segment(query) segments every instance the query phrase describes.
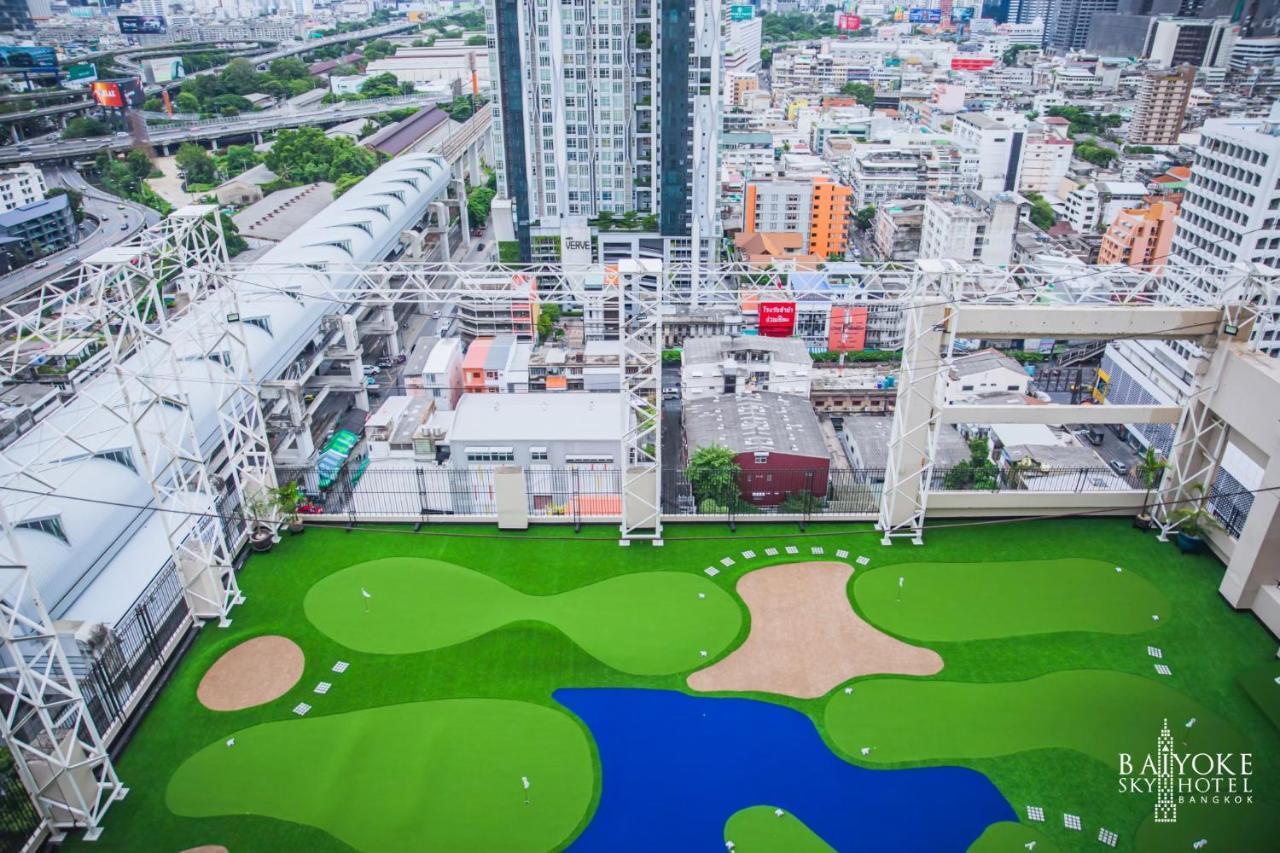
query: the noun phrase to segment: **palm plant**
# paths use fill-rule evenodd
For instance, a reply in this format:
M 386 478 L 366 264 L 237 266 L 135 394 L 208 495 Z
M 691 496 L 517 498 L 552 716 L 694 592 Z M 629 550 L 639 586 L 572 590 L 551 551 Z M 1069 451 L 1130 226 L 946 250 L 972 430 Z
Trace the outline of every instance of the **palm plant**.
M 1135 471 L 1141 478 L 1146 491 L 1138 518 L 1144 525 L 1149 524 L 1151 519 L 1150 504 L 1152 492 L 1159 483 L 1163 473 L 1168 464 L 1167 460 L 1163 459 L 1154 447 L 1148 446 L 1143 457 L 1135 467 Z
M 1203 547 L 1203 541 L 1207 533 L 1222 527 L 1207 506 L 1207 497 L 1201 484 L 1194 484 L 1189 488 L 1193 496 L 1191 501 L 1171 511 L 1169 517 L 1173 529 L 1177 531 L 1179 548 L 1185 552 L 1200 551 Z

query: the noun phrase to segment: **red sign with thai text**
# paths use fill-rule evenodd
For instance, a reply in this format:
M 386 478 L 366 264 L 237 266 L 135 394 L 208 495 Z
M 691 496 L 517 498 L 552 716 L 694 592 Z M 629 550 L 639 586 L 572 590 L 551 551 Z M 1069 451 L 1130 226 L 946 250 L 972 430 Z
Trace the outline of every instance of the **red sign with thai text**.
M 760 335 L 771 337 L 789 337 L 793 335 L 795 327 L 795 321 L 796 307 L 794 302 L 769 302 L 761 301 L 758 305 L 758 329 Z
M 828 343 L 828 351 L 835 352 L 858 351 L 865 349 L 868 311 L 866 307 L 833 306 L 830 315 Z

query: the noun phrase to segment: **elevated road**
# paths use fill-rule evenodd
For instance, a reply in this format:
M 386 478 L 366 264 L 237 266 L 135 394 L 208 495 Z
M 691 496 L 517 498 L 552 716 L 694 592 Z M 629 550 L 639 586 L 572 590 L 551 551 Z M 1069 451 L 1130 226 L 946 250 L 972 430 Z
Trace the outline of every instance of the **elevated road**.
M 102 151 L 126 151 L 140 144 L 149 144 L 158 148 L 166 148 L 186 142 L 216 140 L 233 137 L 254 137 L 270 131 L 305 126 L 330 126 L 355 119 L 370 117 L 389 110 L 405 107 L 420 107 L 436 102 L 434 95 L 415 94 L 361 101 L 351 101 L 299 110 L 282 108 L 230 118 L 216 119 L 150 130 L 146 140 L 135 140 L 130 134 L 120 133 L 111 136 L 29 143 L 0 147 L 0 166 L 22 162 L 55 163 L 91 157 Z
M 85 215 L 96 223 L 96 227 L 72 246 L 44 257 L 38 263 L 42 265 L 29 264 L 0 278 L 0 301 L 7 300 L 51 279 L 75 274 L 79 261 L 99 250 L 126 241 L 143 228 L 155 224 L 160 218 L 157 212 L 146 207 L 108 194 L 88 184 L 79 174 L 69 167 L 53 167 L 45 170 L 46 182 L 50 188 L 59 186 L 75 190 L 83 195 Z
M 257 68 L 263 71 L 273 60 L 305 53 L 325 46 L 367 39 L 374 39 L 419 27 L 419 22 L 400 22 L 321 38 L 302 41 L 271 50 L 254 58 Z M 123 60 L 123 64 L 129 64 L 132 57 L 178 53 L 191 50 L 193 46 L 189 44 L 175 43 L 171 45 L 149 45 L 144 48 L 122 51 L 104 51 L 96 53 L 79 55 L 73 58 L 75 62 L 88 62 L 107 56 L 114 56 Z M 92 108 L 94 104 L 92 100 L 81 99 L 72 102 L 18 112 L 0 114 L 0 123 L 5 123 L 81 111 Z M 219 71 L 220 67 L 194 72 L 190 77 Z M 44 93 L 42 97 L 51 97 L 54 93 Z M 148 91 L 157 90 L 161 87 L 148 87 Z

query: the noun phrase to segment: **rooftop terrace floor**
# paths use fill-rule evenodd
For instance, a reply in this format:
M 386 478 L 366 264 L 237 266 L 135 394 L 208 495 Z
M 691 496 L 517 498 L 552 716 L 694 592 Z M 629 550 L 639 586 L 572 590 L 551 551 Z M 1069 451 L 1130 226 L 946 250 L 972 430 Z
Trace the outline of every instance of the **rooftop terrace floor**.
M 517 535 L 476 527 L 312 529 L 250 559 L 240 577 L 246 599 L 230 628 L 205 627 L 118 763 L 130 796 L 112 807 L 95 850 L 176 850 L 219 844 L 231 851 L 628 849 L 707 850 L 732 839 L 740 851 L 846 848 L 853 837 L 861 849 L 1018 851 L 1097 850 L 1102 830 L 1116 834 L 1115 850 L 1180 851 L 1205 838 L 1210 850 L 1268 851 L 1280 831 L 1280 673 L 1275 640 L 1251 614 L 1234 612 L 1216 592 L 1223 567 L 1211 556 L 1187 555 L 1120 520 L 1073 519 L 988 525 L 939 522 L 922 545 L 882 547 L 868 525 L 741 524 L 733 534 L 720 525 L 670 525 L 664 546 L 619 548 L 612 528 L 539 527 Z M 771 693 L 696 693 L 685 681 L 691 672 L 732 657 L 765 614 L 751 612 L 736 588 L 742 577 L 779 563 L 851 563 L 848 618 L 883 634 L 879 647 L 926 648 L 943 660 L 935 675 L 901 675 L 887 659 L 879 674 L 856 674 L 815 699 Z M 1153 754 L 1165 719 L 1177 752 L 1252 753 L 1251 804 L 1179 804 L 1175 823 L 1153 822 L 1154 794 L 1118 792 L 1120 753 Z M 196 696 L 199 682 L 226 651 L 263 634 L 287 637 L 306 655 L 301 678 L 277 698 L 237 711 L 209 711 Z M 791 600 L 783 617 L 805 631 L 811 608 Z M 786 597 L 776 584 L 751 604 Z

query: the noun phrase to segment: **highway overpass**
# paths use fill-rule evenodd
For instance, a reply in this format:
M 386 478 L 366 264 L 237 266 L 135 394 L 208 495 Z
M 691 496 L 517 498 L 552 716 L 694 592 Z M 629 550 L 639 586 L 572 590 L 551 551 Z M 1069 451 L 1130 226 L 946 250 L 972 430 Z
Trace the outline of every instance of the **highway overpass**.
M 185 142 L 218 142 L 225 139 L 249 137 L 261 143 L 264 132 L 306 126 L 330 126 L 355 119 L 371 117 L 397 108 L 426 106 L 437 101 L 434 95 L 412 94 L 387 98 L 343 102 L 301 110 L 282 108 L 228 118 L 210 120 L 150 130 L 147 139 L 136 139 L 125 132 L 109 136 L 14 145 L 0 147 L 0 166 L 22 162 L 57 163 L 92 157 L 104 150 L 120 152 L 148 144 L 163 153 Z

